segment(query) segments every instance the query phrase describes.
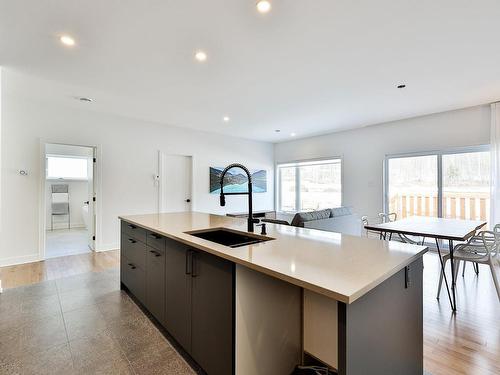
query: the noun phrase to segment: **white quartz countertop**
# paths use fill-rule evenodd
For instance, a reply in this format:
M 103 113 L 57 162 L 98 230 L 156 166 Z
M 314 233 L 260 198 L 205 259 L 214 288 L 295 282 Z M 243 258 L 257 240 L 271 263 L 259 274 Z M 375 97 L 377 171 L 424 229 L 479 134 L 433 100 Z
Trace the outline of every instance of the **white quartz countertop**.
M 178 213 L 148 214 L 144 215 L 121 216 L 120 219 L 155 232 L 193 247 L 304 288 L 316 292 L 345 303 L 351 303 L 420 257 L 427 251 L 427 247 L 352 236 L 331 232 L 266 223 L 268 237 L 275 238 L 273 240 L 236 248 L 232 248 L 193 236 L 184 232 L 196 230 L 219 228 L 223 227 L 246 232 L 247 220 L 198 212 L 182 212 Z M 255 234 L 260 234 L 260 228 L 256 226 Z

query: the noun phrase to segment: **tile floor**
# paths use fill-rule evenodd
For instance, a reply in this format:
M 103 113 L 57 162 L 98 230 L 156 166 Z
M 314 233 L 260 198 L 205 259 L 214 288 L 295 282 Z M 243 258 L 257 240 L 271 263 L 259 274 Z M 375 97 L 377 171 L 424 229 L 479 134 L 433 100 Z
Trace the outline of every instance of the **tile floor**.
M 93 272 L 6 290 L 0 297 L 0 374 L 194 374 L 194 372 L 154 325 L 119 286 L 119 270 L 115 268 L 97 273 Z
M 86 229 L 82 228 L 74 228 L 70 229 L 56 229 L 52 231 L 46 231 L 46 258 L 50 258 L 91 252 L 91 251 L 88 245 L 88 233 Z

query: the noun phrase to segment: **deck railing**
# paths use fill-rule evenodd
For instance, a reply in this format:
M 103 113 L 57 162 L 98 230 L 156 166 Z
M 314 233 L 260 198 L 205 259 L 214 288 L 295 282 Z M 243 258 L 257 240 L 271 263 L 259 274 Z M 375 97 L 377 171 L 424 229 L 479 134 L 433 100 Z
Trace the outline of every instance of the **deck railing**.
M 456 219 L 485 220 L 489 220 L 490 198 L 489 193 L 483 192 L 466 193 L 464 192 L 443 192 L 443 217 Z M 399 218 L 403 218 L 413 216 L 438 216 L 438 199 L 437 194 L 396 194 L 390 199 L 389 212 L 396 212 Z

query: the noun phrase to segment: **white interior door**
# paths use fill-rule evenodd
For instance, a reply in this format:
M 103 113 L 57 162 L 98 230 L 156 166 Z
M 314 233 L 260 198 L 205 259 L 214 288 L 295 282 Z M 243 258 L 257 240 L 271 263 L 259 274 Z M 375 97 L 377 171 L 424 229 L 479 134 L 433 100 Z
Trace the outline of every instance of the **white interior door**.
M 159 161 L 160 182 L 159 191 L 159 212 L 174 212 L 191 211 L 192 207 L 192 156 L 172 155 L 160 152 Z
M 95 148 L 93 148 L 93 156 L 89 157 L 87 165 L 88 171 L 88 226 L 87 230 L 88 234 L 88 245 L 91 250 L 95 250 L 95 229 L 96 225 L 95 206 L 95 177 L 94 179 L 95 171 Z

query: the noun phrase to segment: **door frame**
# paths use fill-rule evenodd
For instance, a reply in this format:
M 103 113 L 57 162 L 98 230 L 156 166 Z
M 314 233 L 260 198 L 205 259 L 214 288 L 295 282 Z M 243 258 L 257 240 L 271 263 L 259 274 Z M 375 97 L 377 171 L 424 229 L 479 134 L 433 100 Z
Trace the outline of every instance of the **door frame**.
M 52 144 L 74 146 L 93 148 L 96 161 L 94 164 L 94 195 L 96 198 L 96 203 L 94 207 L 95 222 L 94 231 L 95 238 L 93 251 L 99 252 L 100 245 L 102 240 L 102 213 L 102 169 L 101 167 L 102 149 L 101 145 L 93 144 L 78 144 L 70 142 L 53 141 L 49 139 L 39 138 L 39 169 L 40 173 L 39 178 L 39 190 L 38 205 L 39 216 L 38 220 L 39 226 L 39 231 L 38 258 L 42 260 L 46 259 L 46 190 L 46 144 Z
M 157 213 L 162 213 L 162 208 L 164 203 L 163 198 L 164 187 L 162 183 L 162 175 L 161 175 L 163 167 L 163 155 L 174 156 L 191 157 L 191 184 L 190 188 L 191 192 L 191 211 L 195 211 L 195 207 L 196 202 L 194 189 L 195 183 L 195 175 L 194 171 L 195 163 L 195 154 L 189 154 L 169 153 L 158 149 L 157 158 L 158 156 L 157 165 L 157 173 L 155 177 L 155 180 L 157 184 L 157 192 L 158 190 L 157 199 Z

